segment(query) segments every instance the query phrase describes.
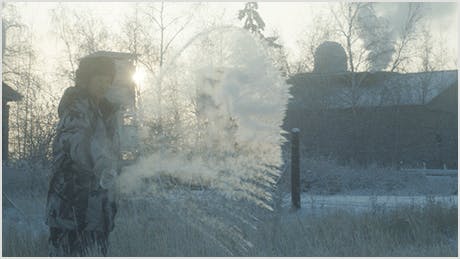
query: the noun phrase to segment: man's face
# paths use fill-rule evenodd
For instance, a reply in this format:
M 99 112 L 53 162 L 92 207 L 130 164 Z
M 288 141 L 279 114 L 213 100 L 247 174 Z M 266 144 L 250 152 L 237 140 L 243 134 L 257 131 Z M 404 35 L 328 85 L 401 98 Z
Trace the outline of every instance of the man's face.
M 112 77 L 107 75 L 94 75 L 96 76 L 92 76 L 88 85 L 90 94 L 98 98 L 100 98 L 104 96 L 112 83 Z

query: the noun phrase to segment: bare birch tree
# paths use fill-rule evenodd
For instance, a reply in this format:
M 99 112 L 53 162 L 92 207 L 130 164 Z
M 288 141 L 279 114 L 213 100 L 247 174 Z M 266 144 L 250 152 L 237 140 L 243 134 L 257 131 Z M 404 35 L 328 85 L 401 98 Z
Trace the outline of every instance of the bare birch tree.
M 46 162 L 50 155 L 50 146 L 54 133 L 54 125 L 56 117 L 52 111 L 55 109 L 56 97 L 45 82 L 43 75 L 40 70 L 37 58 L 38 54 L 34 47 L 33 43 L 35 39 L 33 32 L 23 23 L 21 18 L 18 14 L 16 5 L 9 3 L 3 8 L 3 20 L 7 29 L 4 34 L 6 45 L 4 49 L 4 59 L 2 60 L 3 70 L 3 81 L 8 83 L 20 93 L 23 97 L 21 101 L 13 104 L 10 111 L 10 129 L 9 133 L 11 141 L 10 149 L 13 160 L 24 160 Z
M 145 14 L 152 28 L 149 33 L 151 33 L 151 38 L 157 39 L 159 48 L 158 46 L 159 67 L 163 66 L 173 43 L 180 34 L 185 30 L 192 20 L 194 16 L 192 11 L 197 7 L 194 7 L 185 14 L 173 14 L 174 7 L 165 3 L 163 0 L 158 4 L 150 4 L 146 6 Z M 159 38 L 156 37 L 157 34 Z
M 75 79 L 75 72 L 78 65 L 78 59 L 88 54 L 101 50 L 106 50 L 110 46 L 109 41 L 109 33 L 105 24 L 89 9 L 74 9 L 65 6 L 60 2 L 57 7 L 51 10 L 51 16 L 54 28 L 54 33 L 61 41 L 65 45 L 64 58 L 65 61 L 60 64 L 58 73 L 59 72 L 62 77 L 68 80 L 69 84 L 73 84 Z
M 315 52 L 318 46 L 327 40 L 331 40 L 337 38 L 336 32 L 333 29 L 333 20 L 330 19 L 322 14 L 314 15 L 312 24 L 315 25 L 302 34 L 302 38 L 297 41 L 298 44 L 301 51 L 301 56 L 297 62 L 293 66 L 294 73 L 308 72 L 312 72 L 314 69 L 314 62 Z
M 419 25 L 423 18 L 422 7 L 420 3 L 409 3 L 409 5 L 406 19 L 402 27 L 399 31 L 398 39 L 395 42 L 395 52 L 393 60 L 389 70 L 390 72 L 405 71 L 404 65 L 412 61 L 413 53 L 413 44 L 419 37 L 417 30 Z

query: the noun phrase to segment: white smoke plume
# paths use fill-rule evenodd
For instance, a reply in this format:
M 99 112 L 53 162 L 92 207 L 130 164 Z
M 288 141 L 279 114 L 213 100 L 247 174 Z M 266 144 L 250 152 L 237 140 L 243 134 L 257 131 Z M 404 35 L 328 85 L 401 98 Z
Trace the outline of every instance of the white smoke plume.
M 359 37 L 363 40 L 364 48 L 368 51 L 367 60 L 370 66 L 369 71 L 377 71 L 385 69 L 391 63 L 395 49 L 395 34 L 390 28 L 388 20 L 383 17 L 378 17 L 373 9 L 372 5 L 368 5 L 362 8 L 358 14 L 359 32 Z

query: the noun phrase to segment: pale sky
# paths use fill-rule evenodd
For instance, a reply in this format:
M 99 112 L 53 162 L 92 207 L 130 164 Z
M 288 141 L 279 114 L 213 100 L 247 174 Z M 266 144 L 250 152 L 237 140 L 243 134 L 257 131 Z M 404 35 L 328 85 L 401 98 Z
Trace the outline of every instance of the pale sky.
M 311 19 L 313 15 L 319 12 L 329 15 L 327 11 L 331 3 L 325 2 L 316 3 L 310 2 L 259 2 L 259 12 L 266 24 L 265 35 L 270 36 L 275 29 L 281 35 L 280 41 L 284 44 L 291 59 L 295 59 L 299 53 L 298 42 L 305 31 L 314 26 Z M 54 38 L 49 36 L 52 26 L 49 11 L 55 6 L 57 2 L 26 2 L 19 5 L 19 10 L 25 23 L 32 27 L 37 34 L 37 41 L 41 50 L 49 56 L 55 55 L 56 50 L 60 49 L 60 42 Z M 457 3 L 436 3 L 424 3 L 427 11 L 427 16 L 431 21 L 433 35 L 439 35 L 442 31 L 446 38 L 446 44 L 452 55 L 457 56 L 458 35 L 457 10 Z M 133 3 L 129 2 L 67 2 L 66 5 L 77 7 L 89 7 L 115 30 L 124 14 Z M 244 8 L 244 2 L 209 2 L 205 4 L 208 8 L 197 15 L 204 17 L 212 13 L 219 17 L 219 21 L 223 24 L 229 24 L 242 27 L 242 22 L 237 19 L 238 10 Z M 376 4 L 376 9 L 379 15 L 388 18 L 391 26 L 398 26 L 404 18 L 406 3 L 381 3 Z M 199 32 L 199 28 L 192 29 L 182 37 L 190 37 Z M 170 3 L 176 7 L 178 11 L 183 11 L 184 2 Z

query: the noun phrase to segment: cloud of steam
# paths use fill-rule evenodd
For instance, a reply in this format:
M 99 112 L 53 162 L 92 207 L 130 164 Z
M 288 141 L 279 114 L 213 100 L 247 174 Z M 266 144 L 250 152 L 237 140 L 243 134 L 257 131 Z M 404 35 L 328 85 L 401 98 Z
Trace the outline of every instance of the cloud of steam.
M 388 20 L 382 17 L 378 17 L 373 9 L 369 6 L 361 9 L 358 15 L 359 31 L 360 38 L 363 40 L 364 47 L 368 52 L 367 60 L 370 65 L 369 71 L 378 71 L 386 68 L 392 60 L 395 49 L 394 44 L 395 36 L 393 32 L 390 28 Z
M 379 2 L 374 4 L 374 6 L 378 16 L 384 17 L 389 21 L 389 25 L 394 28 L 398 28 L 403 25 L 406 18 L 410 3 L 408 2 L 395 2 L 389 3 Z M 434 22 L 442 22 L 443 19 L 455 20 L 458 6 L 458 4 L 454 2 L 420 2 L 416 4 L 421 5 L 423 13 L 426 16 Z
M 422 18 L 421 24 L 426 29 L 430 30 L 432 35 L 439 38 L 439 35 L 446 35 L 446 39 L 444 43 L 450 48 L 454 56 L 456 56 L 458 43 L 457 39 L 458 25 L 457 19 L 458 11 L 458 3 L 454 2 L 427 2 L 407 3 L 409 2 L 401 3 L 389 3 L 379 2 L 373 4 L 375 11 L 376 9 L 377 16 L 386 18 L 389 27 L 393 28 L 393 32 L 395 39 L 399 36 L 398 34 L 403 28 L 408 17 L 409 10 L 411 5 L 416 5 L 420 7 L 417 11 Z

